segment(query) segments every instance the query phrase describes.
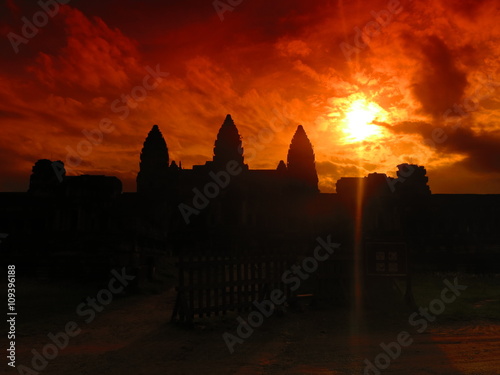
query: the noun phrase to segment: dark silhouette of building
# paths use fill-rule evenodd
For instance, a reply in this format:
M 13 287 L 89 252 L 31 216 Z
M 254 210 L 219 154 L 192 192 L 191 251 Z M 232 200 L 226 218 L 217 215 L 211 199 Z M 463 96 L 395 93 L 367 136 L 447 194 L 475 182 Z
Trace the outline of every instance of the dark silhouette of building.
M 137 192 L 143 194 L 163 195 L 167 193 L 170 181 L 169 156 L 167 145 L 159 129 L 158 125 L 154 125 L 147 137 L 140 155 L 140 169 L 137 178 Z
M 228 113 L 217 135 L 215 142 L 214 149 L 213 164 L 216 169 L 224 169 L 229 161 L 235 161 L 239 167 L 245 167 L 244 162 L 243 151 L 241 137 L 230 115 Z
M 287 157 L 287 168 L 288 176 L 296 186 L 308 189 L 314 192 L 319 192 L 318 185 L 318 178 L 315 166 L 315 155 L 311 144 L 301 124 L 299 125 L 292 139 Z
M 336 194 L 319 193 L 314 151 L 303 127 L 299 125 L 291 141 L 286 163 L 281 159 L 274 170 L 252 170 L 245 163 L 240 134 L 231 116 L 227 115 L 215 139 L 212 160 L 189 169 L 182 168 L 182 164 L 170 160 L 166 141 L 157 125 L 153 126 L 146 138 L 140 156 L 140 168 L 137 178 L 137 193 L 123 193 L 120 179 L 109 176 L 66 176 L 62 162 L 42 159 L 35 163 L 27 193 L 0 193 L 0 233 L 9 234 L 1 243 L 3 254 L 24 267 L 27 273 L 40 273 L 43 269 L 58 272 L 64 270 L 73 275 L 105 273 L 112 267 L 125 266 L 147 274 L 161 256 L 191 252 L 214 251 L 224 254 L 240 252 L 306 254 L 317 236 L 332 235 L 342 246 L 342 251 L 349 253 L 354 246 L 355 224 L 359 223 L 364 241 L 378 239 L 403 241 L 408 244 L 415 266 L 424 269 L 486 269 L 497 267 L 500 259 L 499 219 L 500 195 L 431 195 L 424 166 L 399 164 L 396 179 L 375 172 L 365 177 L 343 177 L 338 181 Z
M 32 169 L 32 175 L 30 176 L 30 180 L 28 192 L 33 194 L 40 195 L 51 195 L 55 190 L 58 186 L 61 180 L 60 179 L 65 177 L 65 170 L 59 177 L 56 173 L 56 171 L 53 166 L 53 162 L 47 159 L 41 159 L 36 162 Z M 55 163 L 62 163 L 60 160 Z

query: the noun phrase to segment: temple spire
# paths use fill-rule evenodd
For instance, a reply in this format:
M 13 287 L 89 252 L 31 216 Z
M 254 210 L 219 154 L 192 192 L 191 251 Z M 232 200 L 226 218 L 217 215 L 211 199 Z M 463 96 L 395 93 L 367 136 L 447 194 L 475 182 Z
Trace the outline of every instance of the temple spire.
M 168 184 L 169 168 L 169 157 L 167 145 L 159 128 L 158 125 L 154 125 L 148 135 L 143 145 L 140 157 L 140 170 L 137 176 L 137 192 L 154 193 L 165 191 Z
M 289 177 L 293 180 L 295 184 L 302 186 L 313 191 L 318 192 L 318 178 L 315 165 L 315 157 L 313 148 L 301 124 L 299 125 L 292 139 L 287 157 L 287 168 Z
M 230 115 L 228 113 L 217 135 L 217 138 L 214 145 L 214 153 L 213 162 L 216 167 L 225 167 L 228 162 L 233 160 L 237 162 L 241 165 L 243 165 L 243 151 L 241 137 Z
M 287 172 L 287 168 L 285 162 L 282 160 L 281 159 L 277 167 L 277 171 L 282 174 L 285 174 Z

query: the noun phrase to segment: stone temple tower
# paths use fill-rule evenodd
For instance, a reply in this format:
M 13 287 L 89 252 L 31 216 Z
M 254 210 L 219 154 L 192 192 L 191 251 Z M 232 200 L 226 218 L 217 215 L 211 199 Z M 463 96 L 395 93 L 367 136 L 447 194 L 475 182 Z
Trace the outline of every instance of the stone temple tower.
M 170 175 L 169 162 L 169 157 L 167 145 L 158 126 L 154 125 L 147 137 L 143 146 L 140 157 L 140 170 L 137 176 L 137 193 L 161 195 L 168 193 L 168 189 L 171 182 L 169 179 Z
M 287 157 L 287 169 L 288 175 L 295 187 L 313 192 L 319 192 L 318 185 L 318 178 L 315 163 L 315 155 L 311 144 L 301 124 L 299 125 L 292 139 Z
M 241 137 L 230 115 L 228 113 L 217 135 L 214 147 L 213 166 L 217 169 L 224 169 L 229 161 L 235 161 L 244 168 L 244 161 Z

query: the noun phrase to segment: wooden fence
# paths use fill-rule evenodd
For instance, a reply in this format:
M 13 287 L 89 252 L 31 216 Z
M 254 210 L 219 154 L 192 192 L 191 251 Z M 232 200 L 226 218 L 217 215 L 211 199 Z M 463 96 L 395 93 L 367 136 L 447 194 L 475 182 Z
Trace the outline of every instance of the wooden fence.
M 225 314 L 229 311 L 248 311 L 252 309 L 254 301 L 261 301 L 269 297 L 269 293 L 275 289 L 281 290 L 285 296 L 290 297 L 289 287 L 282 281 L 282 276 L 294 260 L 281 254 L 257 255 L 240 254 L 232 256 L 208 254 L 201 255 L 186 255 L 179 258 L 178 269 L 179 273 L 177 291 L 177 297 L 172 316 L 172 321 L 192 322 L 195 316 L 204 317 Z

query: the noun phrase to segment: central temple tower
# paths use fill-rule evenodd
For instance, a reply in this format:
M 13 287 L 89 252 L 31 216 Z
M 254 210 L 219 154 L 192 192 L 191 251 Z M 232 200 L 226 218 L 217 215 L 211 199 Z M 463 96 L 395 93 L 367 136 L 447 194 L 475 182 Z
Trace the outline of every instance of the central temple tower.
M 315 163 L 315 155 L 311 144 L 301 124 L 299 125 L 292 139 L 287 157 L 287 169 L 288 175 L 294 185 L 299 188 L 304 188 L 313 192 L 319 192 L 318 185 L 318 178 Z
M 231 115 L 228 114 L 219 130 L 214 146 L 213 166 L 217 169 L 224 169 L 229 161 L 235 161 L 242 167 L 244 167 L 244 161 L 241 137 L 236 126 L 235 125 Z
M 158 125 L 154 125 L 148 135 L 143 145 L 140 157 L 140 170 L 137 176 L 137 193 L 162 194 L 166 193 L 169 185 L 169 157 L 167 145 Z

